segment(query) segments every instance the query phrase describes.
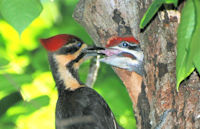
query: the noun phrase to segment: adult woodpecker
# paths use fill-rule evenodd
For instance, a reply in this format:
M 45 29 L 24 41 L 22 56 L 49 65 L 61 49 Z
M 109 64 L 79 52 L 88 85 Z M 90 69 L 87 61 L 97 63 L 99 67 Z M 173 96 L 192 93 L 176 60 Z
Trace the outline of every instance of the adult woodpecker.
M 41 43 L 48 52 L 48 56 L 51 70 L 58 90 L 58 98 L 56 108 L 56 129 L 122 129 L 117 123 L 113 115 L 113 114 L 108 105 L 102 97 L 94 90 L 90 88 L 85 86 L 80 80 L 78 75 L 78 71 L 79 67 L 83 61 L 91 55 L 93 56 L 98 54 L 96 52 L 100 50 L 104 50 L 103 48 L 97 47 L 89 47 L 85 44 L 78 38 L 72 35 L 62 34 L 45 39 L 40 39 Z
M 143 74 L 143 60 L 144 56 L 139 44 L 139 43 L 134 37 L 131 36 L 127 37 L 113 37 L 108 40 L 105 50 L 99 50 L 99 53 L 102 53 L 108 56 L 100 59 L 100 61 L 113 66 L 128 70 L 129 71 L 133 71 L 141 75 Z

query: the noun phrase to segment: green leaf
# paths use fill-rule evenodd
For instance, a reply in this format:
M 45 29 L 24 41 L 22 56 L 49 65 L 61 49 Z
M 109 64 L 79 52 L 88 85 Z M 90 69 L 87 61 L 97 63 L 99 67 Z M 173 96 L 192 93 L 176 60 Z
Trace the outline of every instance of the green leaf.
M 50 100 L 49 96 L 45 95 L 41 95 L 43 96 L 40 96 L 31 100 L 32 101 L 27 102 L 23 104 L 20 104 L 20 106 L 25 106 L 24 111 L 26 111 L 22 114 L 26 115 L 30 115 L 29 114 L 34 112 L 43 107 L 48 105 L 50 101 Z
M 18 92 L 14 92 L 6 96 L 0 100 L 0 106 L 1 108 L 0 113 L 0 117 L 11 107 L 18 102 L 23 100 L 23 99 L 20 92 L 16 91 Z
M 23 84 L 28 83 L 30 83 L 33 79 L 31 78 L 33 77 L 28 74 L 19 75 L 17 74 L 2 74 L 4 75 L 0 75 L 0 83 L 1 81 L 0 88 L 0 100 L 2 96 L 3 98 L 5 94 L 6 95 L 7 95 L 11 93 L 19 90 Z M 3 93 L 3 97 L 2 95 Z
M 1 118 L 0 116 L 0 123 L 5 124 L 9 122 L 9 123 L 13 123 L 13 124 L 16 122 L 17 118 L 21 117 L 19 116 L 27 115 L 27 116 L 45 106 L 49 105 L 50 100 L 49 96 L 45 95 L 43 95 L 26 102 L 28 101 L 20 101 L 18 102 L 7 110 L 7 114 L 6 112 Z M 14 126 L 16 125 L 12 125 Z
M 163 0 L 154 0 L 153 2 L 145 13 L 140 23 L 140 28 L 142 29 L 146 26 L 156 13 L 163 3 Z
M 0 3 L 0 12 L 5 20 L 11 25 L 21 34 L 26 27 L 38 16 L 39 16 L 40 12 L 41 12 L 42 8 L 41 4 L 39 0 L 1 0 Z
M 200 58 L 196 58 L 196 61 L 195 59 L 194 64 L 199 74 L 200 74 Z M 200 53 L 198 52 L 199 57 L 200 55 Z
M 192 0 L 188 0 L 185 5 L 183 9 L 182 10 L 181 21 L 178 28 L 178 39 L 177 50 L 176 67 L 177 88 L 177 91 L 181 82 L 188 76 L 189 76 L 194 69 L 194 67 L 191 60 L 189 63 L 186 59 L 188 55 L 188 50 L 189 44 L 191 40 L 192 36 L 195 26 L 195 8 Z M 187 65 L 187 70 L 186 68 Z
M 192 38 L 191 43 L 189 47 L 189 50 L 188 61 L 191 61 L 192 59 L 193 63 L 197 69 L 197 70 L 200 74 L 200 50 L 199 52 L 200 46 L 200 41 L 199 43 L 200 39 L 200 1 L 198 0 L 193 0 L 195 8 L 195 12 L 196 16 L 195 15 L 196 24 L 194 33 Z
M 165 2 L 163 3 L 168 4 L 174 4 L 175 8 L 176 6 L 177 8 L 178 0 L 164 0 Z
M 178 0 L 154 0 L 148 9 L 145 13 L 140 23 L 140 28 L 143 29 L 149 22 L 157 12 L 159 8 L 160 8 L 162 4 L 174 4 L 174 6 L 177 6 Z

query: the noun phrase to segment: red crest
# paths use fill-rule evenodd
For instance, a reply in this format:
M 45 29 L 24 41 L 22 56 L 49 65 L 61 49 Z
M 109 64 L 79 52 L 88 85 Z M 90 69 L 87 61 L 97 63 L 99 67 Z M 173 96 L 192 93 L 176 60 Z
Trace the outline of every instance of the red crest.
M 128 41 L 126 42 L 132 43 L 139 44 L 139 40 L 138 42 L 133 36 L 128 36 L 130 37 L 111 37 L 108 41 L 106 47 L 110 47 L 115 46 L 117 45 L 123 41 Z
M 75 37 L 75 36 L 70 35 L 66 34 L 59 34 L 61 35 L 57 35 L 46 39 L 40 39 L 41 44 L 42 44 L 47 51 L 53 52 L 59 49 L 64 45 L 70 41 L 71 39 Z

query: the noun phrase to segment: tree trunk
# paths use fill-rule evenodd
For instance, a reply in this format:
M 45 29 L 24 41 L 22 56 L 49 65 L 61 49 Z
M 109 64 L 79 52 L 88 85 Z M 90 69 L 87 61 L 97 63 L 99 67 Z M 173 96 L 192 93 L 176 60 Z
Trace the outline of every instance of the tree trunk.
M 177 40 L 176 36 L 178 24 L 180 19 L 180 10 L 164 10 L 159 12 L 144 30 L 140 31 L 139 26 L 140 20 L 152 1 L 150 0 L 106 0 L 80 0 L 74 13 L 74 17 L 80 24 L 84 26 L 87 31 L 93 39 L 96 44 L 100 46 L 105 46 L 108 39 L 113 36 L 125 36 L 132 35 L 139 40 L 145 56 L 144 63 L 145 73 L 142 80 L 142 77 L 133 72 L 129 72 L 118 68 L 113 68 L 123 82 L 128 91 L 132 101 L 138 128 L 141 129 L 148 129 L 153 128 L 162 129 L 166 128 L 169 129 L 173 128 L 178 129 L 195 129 L 200 128 L 200 79 L 195 71 L 187 80 L 182 83 L 178 93 L 176 90 L 176 70 L 175 66 L 176 58 L 176 44 Z

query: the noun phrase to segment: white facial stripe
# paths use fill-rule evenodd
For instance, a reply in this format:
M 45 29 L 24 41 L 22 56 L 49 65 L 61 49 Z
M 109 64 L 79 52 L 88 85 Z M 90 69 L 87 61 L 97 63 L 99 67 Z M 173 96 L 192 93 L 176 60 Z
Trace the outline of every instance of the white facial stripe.
M 122 48 L 118 46 L 113 46 L 115 47 L 111 47 L 111 48 L 120 50 L 121 51 L 129 53 L 133 55 L 138 59 L 136 60 L 143 61 L 144 56 L 142 51 L 138 51 L 130 50 L 126 48 Z
M 130 59 L 132 58 L 124 57 L 110 56 L 111 57 L 107 57 L 100 59 L 100 61 L 106 63 L 106 64 L 110 64 L 110 65 L 119 67 L 125 69 L 129 69 L 129 70 L 134 66 L 139 65 L 140 62 L 136 60 Z

